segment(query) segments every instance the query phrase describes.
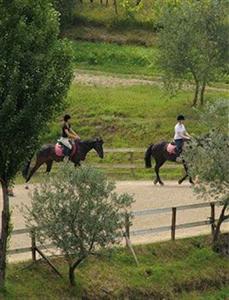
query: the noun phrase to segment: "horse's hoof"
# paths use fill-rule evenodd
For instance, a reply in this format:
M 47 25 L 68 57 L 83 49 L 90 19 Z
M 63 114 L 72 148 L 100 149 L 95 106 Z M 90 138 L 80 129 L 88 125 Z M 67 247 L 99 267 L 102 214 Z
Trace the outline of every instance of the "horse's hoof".
M 164 184 L 163 182 L 159 182 L 162 187 Z
M 27 189 L 28 191 L 29 187 L 28 185 L 27 185 L 25 185 L 25 189 Z
M 179 186 L 182 182 L 180 179 L 178 182 Z
M 158 181 L 156 180 L 154 180 L 154 185 L 156 185 Z
M 15 197 L 15 196 L 12 189 L 9 189 L 7 192 L 8 196 L 11 197 Z

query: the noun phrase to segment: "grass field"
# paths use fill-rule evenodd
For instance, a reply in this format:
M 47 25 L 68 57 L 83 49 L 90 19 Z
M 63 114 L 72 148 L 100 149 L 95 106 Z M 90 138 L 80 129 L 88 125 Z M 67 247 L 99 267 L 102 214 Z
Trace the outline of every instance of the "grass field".
M 157 46 L 146 47 L 138 45 L 131 45 L 103 42 L 99 42 L 96 40 L 93 42 L 74 40 L 74 35 L 71 42 L 74 54 L 74 61 L 76 68 L 93 71 L 101 71 L 107 73 L 116 73 L 118 76 L 125 75 L 132 77 L 144 78 L 158 80 L 163 74 L 156 63 L 158 52 Z M 216 87 L 228 88 L 229 78 L 229 74 L 224 76 L 219 76 L 214 83 L 210 84 Z M 190 74 L 190 79 L 192 78 Z
M 158 28 L 158 16 L 152 4 L 156 1 L 151 1 L 145 0 L 142 8 L 132 13 L 132 16 L 128 16 L 128 9 L 126 10 L 121 3 L 121 1 L 117 1 L 118 7 L 118 14 L 115 13 L 114 9 L 113 2 L 109 2 L 108 6 L 100 4 L 100 1 L 94 1 L 93 3 L 85 2 L 82 4 L 78 3 L 75 12 L 72 26 L 65 29 L 63 35 L 71 38 L 72 39 L 93 41 L 114 42 L 121 44 L 135 44 L 148 46 L 154 44 L 155 40 L 155 33 Z
M 89 86 L 73 84 L 68 95 L 66 112 L 69 112 L 72 116 L 73 127 L 79 134 L 81 139 L 85 139 L 100 136 L 104 139 L 104 148 L 121 148 L 125 147 L 146 149 L 150 143 L 155 143 L 164 140 L 172 141 L 173 137 L 174 126 L 176 122 L 176 116 L 182 112 L 186 117 L 186 129 L 193 135 L 197 135 L 204 132 L 204 126 L 199 121 L 196 111 L 191 108 L 192 93 L 188 91 L 181 92 L 174 98 L 169 98 L 163 90 L 156 86 L 117 86 L 113 87 Z M 144 153 L 134 153 L 133 161 L 139 168 L 133 172 L 129 169 L 116 169 L 112 168 L 112 164 L 130 164 L 130 157 L 128 153 L 107 153 L 103 160 L 99 159 L 94 151 L 89 153 L 86 162 L 88 164 L 97 164 L 102 169 L 104 164 L 109 165 L 110 163 L 110 168 L 103 170 L 109 177 L 116 180 L 138 180 L 142 179 L 147 180 L 154 178 L 154 172 L 148 169 L 144 169 Z M 161 170 L 161 175 L 164 180 L 178 180 L 183 175 L 183 166 L 172 163 L 166 163 Z M 61 115 L 50 124 L 46 136 L 43 137 L 43 142 L 49 142 L 54 143 L 60 135 L 60 125 Z M 224 92 L 219 92 L 209 91 L 207 94 L 207 101 L 215 101 L 228 95 Z M 32 180 L 32 182 L 39 181 L 45 170 L 43 166 Z M 16 183 L 23 183 L 25 180 L 18 176 Z M 58 170 L 58 164 L 54 164 L 53 173 Z
M 89 42 L 74 41 L 72 44 L 74 51 L 74 60 L 76 67 L 79 67 L 83 69 L 93 70 L 97 70 L 107 72 L 129 74 L 141 75 L 156 76 L 161 75 L 155 64 L 155 61 L 157 53 L 157 49 L 154 47 L 147 48 L 145 47 L 133 45 L 122 45 L 106 43 L 96 42 L 95 43 Z
M 72 115 L 72 123 L 74 128 L 78 132 L 82 139 L 85 139 L 97 136 L 102 136 L 105 142 L 105 147 L 131 147 L 144 148 L 150 144 L 163 140 L 172 140 L 174 132 L 174 127 L 176 123 L 176 116 L 181 113 L 186 116 L 186 127 L 189 132 L 197 135 L 204 131 L 203 125 L 199 123 L 198 117 L 196 111 L 191 108 L 192 98 L 192 93 L 189 91 L 180 92 L 175 98 L 170 98 L 161 88 L 154 86 L 116 86 L 112 87 L 93 86 L 89 86 L 73 84 L 69 93 L 66 110 Z M 50 132 L 44 137 L 44 141 L 54 141 L 59 137 L 61 116 L 50 125 Z M 215 101 L 221 98 L 226 98 L 227 92 L 220 92 L 208 91 L 206 97 L 208 101 Z
M 135 246 L 135 250 L 140 264 L 137 268 L 131 255 L 127 249 L 116 248 L 111 252 L 103 252 L 103 255 L 99 257 L 92 257 L 83 263 L 76 272 L 77 284 L 76 288 L 70 288 L 67 279 L 67 270 L 66 266 L 61 259 L 52 259 L 53 262 L 64 276 L 62 280 L 52 272 L 47 265 L 41 262 L 28 268 L 24 268 L 30 263 L 14 264 L 10 264 L 8 269 L 7 282 L 7 291 L 2 296 L 4 300 L 23 299 L 39 300 L 42 299 L 94 299 L 177 299 L 187 300 L 194 299 L 217 299 L 225 300 L 229 290 L 226 286 L 229 284 L 229 263 L 228 259 L 212 252 L 208 245 L 208 238 L 204 237 L 180 240 L 174 242 L 168 242 L 153 244 Z

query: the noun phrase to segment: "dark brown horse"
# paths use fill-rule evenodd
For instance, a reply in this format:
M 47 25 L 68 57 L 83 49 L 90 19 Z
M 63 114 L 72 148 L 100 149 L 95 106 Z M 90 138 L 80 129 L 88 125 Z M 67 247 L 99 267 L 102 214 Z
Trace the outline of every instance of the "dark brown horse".
M 54 161 L 58 162 L 63 161 L 63 157 L 57 156 L 55 152 L 55 145 L 53 144 L 49 144 L 42 146 L 42 148 L 36 153 L 36 159 L 34 167 L 30 170 L 30 167 L 31 159 L 28 161 L 22 173 L 27 182 L 29 181 L 32 176 L 41 165 L 45 164 L 47 165 L 46 172 L 50 172 L 52 167 L 53 161 Z M 76 140 L 74 141 L 77 151 L 73 155 L 69 157 L 69 160 L 73 162 L 75 166 L 80 166 L 80 161 L 84 161 L 88 152 L 93 149 L 95 150 L 100 158 L 103 158 L 104 154 L 103 149 L 103 141 L 100 137 L 96 139 L 81 141 Z
M 151 158 L 153 157 L 154 158 L 156 163 L 155 167 L 156 179 L 154 180 L 154 184 L 157 184 L 158 181 L 162 186 L 164 184 L 163 183 L 159 175 L 159 170 L 162 165 L 167 161 L 172 161 L 176 162 L 178 155 L 174 154 L 169 154 L 167 150 L 168 142 L 160 142 L 162 143 L 155 144 L 151 144 L 147 149 L 145 153 L 145 167 L 147 168 L 151 168 L 152 166 Z M 187 164 L 184 159 L 180 159 L 184 167 L 185 172 L 185 176 L 178 181 L 180 185 L 188 176 L 189 178 L 189 182 L 193 184 L 193 182 L 191 176 L 189 176 Z

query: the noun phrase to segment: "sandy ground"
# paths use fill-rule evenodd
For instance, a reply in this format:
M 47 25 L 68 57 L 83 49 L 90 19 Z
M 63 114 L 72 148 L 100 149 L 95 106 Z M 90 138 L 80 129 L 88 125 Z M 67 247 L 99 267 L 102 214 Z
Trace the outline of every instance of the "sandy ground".
M 146 76 L 135 76 L 135 78 L 131 78 L 130 76 L 126 75 L 106 73 L 100 72 L 98 71 L 94 73 L 86 71 L 87 70 L 77 70 L 75 73 L 74 78 L 74 82 L 80 84 L 92 86 L 104 86 L 108 87 L 117 86 L 122 86 L 145 85 L 152 85 L 156 86 L 163 87 L 163 83 L 161 78 L 160 77 L 156 77 L 153 79 Z M 228 92 L 228 88 L 218 87 L 211 87 L 207 86 L 205 90 L 211 90 L 215 91 Z M 194 88 L 192 84 L 190 84 L 186 83 L 183 87 L 183 89 L 192 89 Z
M 176 181 L 169 181 L 165 182 L 165 186 L 154 186 L 151 181 L 119 181 L 117 184 L 117 192 L 120 193 L 127 192 L 134 195 L 136 201 L 132 207 L 133 211 L 154 208 L 172 207 L 176 206 L 197 203 L 201 201 L 193 195 L 192 189 L 188 183 L 183 183 L 182 185 L 178 185 Z M 20 207 L 21 207 L 22 203 L 29 204 L 30 200 L 29 194 L 32 189 L 32 185 L 30 185 L 30 189 L 26 190 L 23 185 L 17 185 L 14 190 L 16 196 L 10 198 L 12 213 L 12 221 L 14 229 L 20 229 L 25 227 L 24 221 Z M 134 218 L 133 223 L 132 230 L 148 228 L 153 228 L 163 226 L 169 226 L 171 223 L 171 213 L 164 213 L 150 216 L 139 216 Z M 206 220 L 210 215 L 210 207 L 208 208 L 201 208 L 177 212 L 177 224 Z M 146 243 L 170 239 L 170 232 L 163 232 L 158 234 L 150 234 L 139 236 L 132 236 L 131 239 L 132 243 Z M 176 235 L 177 238 L 185 237 L 202 234 L 210 233 L 210 226 L 202 226 L 183 230 L 177 230 Z M 29 247 L 31 242 L 29 236 L 25 234 L 13 235 L 11 239 L 10 249 Z M 15 254 L 9 257 L 9 261 L 17 261 L 31 258 L 31 253 L 26 253 L 24 254 Z M 223 229 L 229 231 L 229 223 L 224 225 Z M 0 209 L 2 209 L 2 200 L 0 197 Z M 216 209 L 218 216 L 219 209 Z

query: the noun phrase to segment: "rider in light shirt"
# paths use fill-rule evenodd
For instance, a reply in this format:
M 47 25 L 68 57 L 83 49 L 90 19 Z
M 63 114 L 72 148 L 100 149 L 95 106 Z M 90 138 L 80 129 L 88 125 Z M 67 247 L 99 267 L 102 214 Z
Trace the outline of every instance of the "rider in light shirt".
M 183 115 L 179 115 L 177 118 L 178 123 L 175 126 L 175 131 L 174 140 L 176 144 L 177 152 L 178 156 L 181 153 L 182 149 L 182 147 L 184 140 L 190 140 L 191 137 L 187 132 L 185 128 L 184 123 L 183 125 L 185 119 Z

